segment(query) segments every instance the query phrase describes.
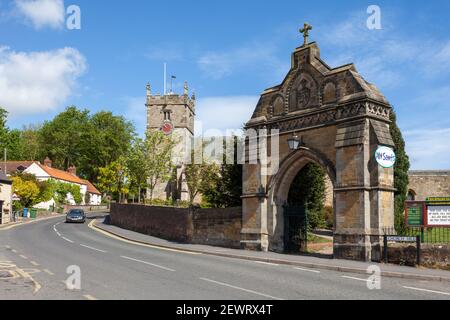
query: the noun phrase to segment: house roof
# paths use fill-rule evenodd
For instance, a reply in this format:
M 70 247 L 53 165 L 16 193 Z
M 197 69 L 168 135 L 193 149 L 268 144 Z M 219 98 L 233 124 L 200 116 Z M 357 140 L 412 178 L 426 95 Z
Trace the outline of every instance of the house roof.
M 50 177 L 58 180 L 62 180 L 68 182 L 84 185 L 86 184 L 83 180 L 76 176 L 68 172 L 53 168 L 37 163 L 41 169 L 45 171 Z
M 97 188 L 90 182 L 87 180 L 82 180 L 87 186 L 87 192 L 93 194 L 101 195 L 101 191 L 100 193 Z
M 22 170 L 19 170 L 19 168 L 23 168 L 24 171 L 26 169 L 34 163 L 38 163 L 38 161 L 7 161 L 6 164 L 6 174 L 9 174 L 14 173 Z M 0 172 L 3 172 L 5 166 L 3 162 L 0 165 Z

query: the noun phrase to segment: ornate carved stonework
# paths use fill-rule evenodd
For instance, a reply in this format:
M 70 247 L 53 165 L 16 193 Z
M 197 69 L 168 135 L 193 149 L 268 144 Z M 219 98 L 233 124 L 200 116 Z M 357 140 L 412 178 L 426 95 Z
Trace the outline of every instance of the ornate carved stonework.
M 377 104 L 373 102 L 359 102 L 335 107 L 331 107 L 318 111 L 300 115 L 290 118 L 281 119 L 276 121 L 270 121 L 251 127 L 257 129 L 277 129 L 281 132 L 287 132 L 295 130 L 302 130 L 323 125 L 333 125 L 341 121 L 367 117 L 389 122 L 389 120 L 391 109 L 389 106 Z

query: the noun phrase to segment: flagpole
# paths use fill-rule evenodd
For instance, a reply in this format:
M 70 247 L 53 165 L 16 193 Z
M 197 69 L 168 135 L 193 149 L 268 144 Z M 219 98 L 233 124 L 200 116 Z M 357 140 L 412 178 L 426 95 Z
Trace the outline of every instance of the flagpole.
M 166 95 L 167 91 L 167 63 L 164 63 L 164 95 Z

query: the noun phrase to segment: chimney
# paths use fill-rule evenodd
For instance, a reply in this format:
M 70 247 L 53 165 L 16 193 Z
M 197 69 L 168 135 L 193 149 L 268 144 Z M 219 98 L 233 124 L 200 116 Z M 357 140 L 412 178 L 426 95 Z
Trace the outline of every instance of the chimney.
M 76 176 L 76 167 L 74 166 L 70 166 L 67 171 L 69 173 L 73 175 L 74 176 Z
M 46 159 L 44 161 L 44 165 L 51 168 L 52 166 L 52 161 L 48 158 L 50 157 L 46 157 Z

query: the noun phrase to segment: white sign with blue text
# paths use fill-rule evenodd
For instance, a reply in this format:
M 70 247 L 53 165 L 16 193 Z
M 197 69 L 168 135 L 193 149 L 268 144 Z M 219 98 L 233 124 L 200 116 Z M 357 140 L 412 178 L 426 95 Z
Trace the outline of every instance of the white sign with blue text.
M 386 168 L 391 168 L 395 165 L 396 161 L 396 155 L 394 150 L 388 147 L 382 146 L 377 149 L 377 150 L 375 154 L 375 158 L 378 164 L 383 167 Z

